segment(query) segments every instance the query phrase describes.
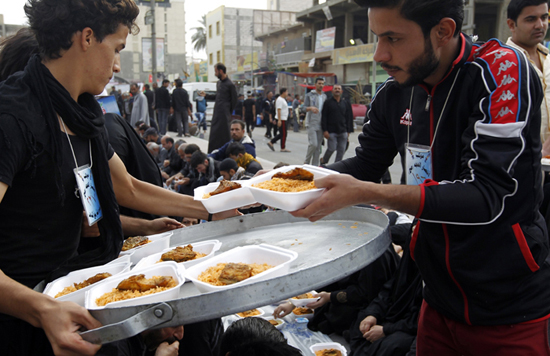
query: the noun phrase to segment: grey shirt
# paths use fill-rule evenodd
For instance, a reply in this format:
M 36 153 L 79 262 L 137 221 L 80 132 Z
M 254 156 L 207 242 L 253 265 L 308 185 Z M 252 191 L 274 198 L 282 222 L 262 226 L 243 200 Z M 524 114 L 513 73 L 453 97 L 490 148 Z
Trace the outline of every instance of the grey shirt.
M 312 91 L 306 94 L 305 99 L 304 105 L 306 108 L 311 106 L 319 108 L 319 113 L 313 113 L 312 111 L 308 111 L 306 117 L 306 127 L 310 130 L 318 131 L 322 130 L 321 125 L 322 110 L 324 102 L 327 100 L 326 94 L 319 95 L 316 91 Z

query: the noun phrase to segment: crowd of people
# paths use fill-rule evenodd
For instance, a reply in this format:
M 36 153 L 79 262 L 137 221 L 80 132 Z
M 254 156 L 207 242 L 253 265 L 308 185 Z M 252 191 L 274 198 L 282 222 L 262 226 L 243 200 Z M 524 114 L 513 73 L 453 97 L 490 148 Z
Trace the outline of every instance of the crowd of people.
M 512 35 L 505 44 L 497 40 L 477 44 L 461 31 L 464 12 L 462 0 L 356 0 L 368 9 L 370 30 L 379 38 L 374 58 L 391 75 L 373 98 L 354 158 L 342 159 L 353 127 L 353 113 L 340 85 L 333 85 L 330 97 L 325 94 L 323 78 L 315 78 L 315 89 L 306 94 L 303 103 L 284 88 L 256 98 L 250 93 L 239 96 L 222 63 L 214 65 L 218 81 L 216 95 L 199 92 L 192 103 L 179 78 L 171 94 L 168 80 L 151 90 L 132 84 L 128 94 L 112 89 L 122 114 L 103 113 L 96 99 L 120 67 L 120 53 L 129 34 L 139 31 L 135 23 L 139 10 L 133 0 L 57 0 L 30 0 L 25 7 L 30 26 L 1 44 L 0 57 L 0 235 L 3 251 L 0 257 L 0 345 L 9 355 L 195 355 L 216 356 L 259 355 L 300 355 L 270 323 L 258 318 L 240 319 L 224 331 L 220 319 L 144 332 L 128 339 L 101 347 L 84 341 L 77 332 L 102 326 L 86 309 L 70 302 L 58 301 L 41 293 L 46 283 L 75 270 L 107 263 L 118 256 L 125 236 L 152 234 L 269 209 L 260 207 L 211 214 L 192 196 L 195 188 L 217 181 L 250 179 L 263 168 L 256 155 L 253 129 L 265 125 L 270 150 L 280 141 L 281 152 L 289 152 L 285 145 L 289 127 L 298 128 L 301 114 L 309 137 L 305 163 L 324 166 L 342 173 L 315 180 L 316 187 L 326 189 L 322 196 L 292 215 L 315 221 L 351 204 L 384 211 L 388 216 L 393 244 L 375 262 L 337 282 L 318 289 L 309 328 L 327 334 L 340 334 L 348 341 L 352 356 L 423 355 L 550 355 L 548 325 L 550 318 L 550 251 L 547 222 L 550 179 L 541 174 L 541 158 L 549 149 L 550 56 L 542 44 L 548 28 L 548 3 L 540 0 L 512 0 L 508 7 L 508 25 Z M 207 152 L 188 141 L 192 105 L 196 104 L 198 125 L 206 130 L 204 115 L 208 99 L 215 102 Z M 398 152 L 403 160 L 405 185 L 378 185 Z M 284 304 L 275 309 L 274 316 L 281 317 L 291 312 L 294 305 Z M 177 137 L 167 136 L 169 116 L 175 117 Z M 327 150 L 321 158 L 321 143 L 327 139 Z M 327 164 L 335 152 L 336 162 Z

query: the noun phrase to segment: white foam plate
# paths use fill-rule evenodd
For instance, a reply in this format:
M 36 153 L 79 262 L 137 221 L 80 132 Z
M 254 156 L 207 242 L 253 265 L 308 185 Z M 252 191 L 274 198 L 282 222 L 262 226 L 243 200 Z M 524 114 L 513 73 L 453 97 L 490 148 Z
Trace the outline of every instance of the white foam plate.
M 194 200 L 200 201 L 207 210 L 212 214 L 220 212 L 243 207 L 249 205 L 254 204 L 256 201 L 253 196 L 248 187 L 248 181 L 234 181 L 242 185 L 242 187 L 231 191 L 215 195 L 206 199 L 203 198 L 204 195 L 213 191 L 219 186 L 220 182 L 211 183 L 194 189 Z
M 119 255 L 119 257 L 106 264 L 107 265 L 119 263 L 131 263 L 131 254 L 127 254 L 123 255 Z
M 76 291 L 55 299 L 62 301 L 71 301 L 83 306 L 85 305 L 85 293 L 93 287 L 109 280 L 119 274 L 129 271 L 131 264 L 130 262 L 121 262 L 83 269 L 74 271 L 47 284 L 43 293 L 55 298 L 55 296 L 65 288 L 71 286 L 75 283 L 80 283 L 87 279 L 92 277 L 99 273 L 111 273 L 112 276 L 105 279 L 82 289 Z
M 298 315 L 294 313 L 294 309 L 291 314 L 294 316 L 294 319 L 302 317 L 303 318 L 307 318 L 305 319 L 311 320 L 313 317 L 314 313 L 304 314 Z
M 188 268 L 201 262 L 212 257 L 215 252 L 219 250 L 222 244 L 219 240 L 209 240 L 193 243 L 191 243 L 194 251 L 206 254 L 204 257 L 194 260 L 178 263 Z M 160 252 L 151 255 L 142 259 L 138 262 L 134 268 L 136 269 L 157 264 L 163 254 L 174 249 L 179 246 L 184 247 L 189 244 L 180 245 L 168 248 Z
M 260 314 L 252 316 L 249 317 L 262 317 L 265 313 L 265 311 L 263 309 L 259 308 L 254 308 L 257 309 L 260 313 Z M 242 319 L 246 317 L 241 317 L 241 316 L 237 314 L 239 313 L 235 313 L 235 316 L 240 319 Z
M 156 265 L 142 268 L 137 271 L 133 270 L 113 277 L 103 283 L 92 288 L 86 292 L 85 301 L 85 307 L 88 309 L 95 309 L 114 308 L 124 306 L 136 305 L 162 302 L 179 298 L 179 292 L 180 288 L 185 281 L 185 267 L 173 262 L 165 262 Z M 139 297 L 110 303 L 104 306 L 97 306 L 96 299 L 111 291 L 123 280 L 137 274 L 144 274 L 146 278 L 151 278 L 154 276 L 172 276 L 177 280 L 178 284 L 177 286 L 168 290 L 149 295 Z
M 187 278 L 192 281 L 198 290 L 203 293 L 233 288 L 254 282 L 284 275 L 288 273 L 291 262 L 295 260 L 298 255 L 296 252 L 270 245 L 264 244 L 238 247 L 213 257 L 206 261 L 201 262 L 189 268 L 186 274 Z M 274 267 L 240 282 L 225 286 L 216 286 L 197 280 L 198 276 L 208 268 L 216 265 L 219 263 L 256 263 L 261 264 L 266 263 Z
M 327 349 L 336 349 L 340 351 L 341 351 L 343 356 L 347 356 L 347 351 L 344 346 L 338 343 L 332 342 L 328 342 L 330 343 L 318 343 L 310 346 L 310 350 L 314 355 L 316 351 L 319 351 Z
M 170 242 L 170 238 L 173 234 L 173 231 L 169 231 L 164 233 L 146 236 L 152 241 L 144 245 L 125 251 L 121 251 L 120 256 L 130 255 L 130 259 L 133 264 L 137 264 L 141 259 L 150 255 L 161 251 L 169 247 Z
M 269 321 L 270 320 L 274 320 L 278 322 L 278 324 L 273 326 L 277 329 L 280 330 L 284 327 L 285 321 L 283 319 L 279 319 L 275 318 L 272 316 L 264 316 L 263 318 Z
M 340 173 L 325 168 L 308 165 L 293 165 L 283 167 L 253 178 L 247 181 L 250 190 L 256 201 L 265 205 L 276 208 L 288 211 L 294 211 L 305 207 L 323 194 L 324 189 L 315 189 L 294 193 L 276 192 L 251 186 L 271 179 L 274 174 L 281 172 L 287 172 L 299 167 L 307 170 L 314 174 L 314 179 L 318 179 L 333 174 L 338 174 Z
M 289 298 L 288 301 L 289 301 L 296 307 L 304 307 L 308 304 L 319 300 L 319 298 L 307 298 L 303 299 Z M 311 291 L 308 293 L 317 294 L 317 292 L 315 291 Z

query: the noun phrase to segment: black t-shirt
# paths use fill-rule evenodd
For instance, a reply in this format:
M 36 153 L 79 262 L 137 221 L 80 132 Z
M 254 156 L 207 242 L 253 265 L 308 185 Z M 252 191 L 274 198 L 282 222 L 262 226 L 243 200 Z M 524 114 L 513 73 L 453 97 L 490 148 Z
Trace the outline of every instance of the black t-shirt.
M 80 197 L 75 194 L 76 182 L 74 174 L 75 162 L 66 136 L 58 143 L 62 146 L 63 158 L 61 177 L 65 198 L 63 202 L 59 196 L 56 180 L 57 165 L 49 153 L 40 148 L 34 160 L 29 159 L 32 151 L 25 140 L 23 129 L 11 115 L 1 115 L 0 120 L 0 129 L 4 134 L 0 136 L 0 147 L 2 151 L 0 162 L 0 181 L 9 186 L 0 205 L 0 242 L 2 249 L 0 256 L 0 268 L 5 274 L 19 282 L 32 288 L 50 273 L 76 254 L 80 236 L 83 208 Z M 75 136 L 70 136 L 79 167 L 90 163 L 89 141 Z M 107 149 L 109 160 L 113 154 L 113 150 L 109 145 Z M 103 131 L 101 139 L 108 145 L 106 133 Z M 96 188 L 99 189 L 100 182 L 95 180 Z
M 245 118 L 248 119 L 253 118 L 253 108 L 256 104 L 256 103 L 254 99 L 246 99 L 243 104 L 245 111 Z

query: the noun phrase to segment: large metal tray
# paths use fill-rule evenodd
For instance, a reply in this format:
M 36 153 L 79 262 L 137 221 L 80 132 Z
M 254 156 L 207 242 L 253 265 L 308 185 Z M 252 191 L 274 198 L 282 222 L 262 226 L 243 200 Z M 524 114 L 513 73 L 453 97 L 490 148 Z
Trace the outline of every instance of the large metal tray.
M 84 339 L 100 343 L 113 341 L 134 335 L 146 328 L 174 326 L 208 320 L 265 305 L 318 288 L 339 280 L 359 270 L 377 259 L 390 244 L 390 237 L 387 218 L 384 213 L 371 209 L 356 207 L 351 207 L 336 212 L 315 223 L 296 218 L 284 211 L 253 214 L 186 228 L 176 231 L 169 242 L 171 246 L 211 239 L 219 239 L 223 244 L 218 253 L 240 246 L 265 243 L 289 249 L 298 252 L 299 256 L 293 263 L 287 275 L 258 282 L 227 290 L 203 294 L 199 293 L 192 283 L 187 283 L 181 287 L 179 298 L 163 303 L 96 310 L 90 311 L 93 316 L 105 325 L 118 323 L 120 325 L 89 331 Z M 135 317 L 143 311 L 144 317 Z M 135 318 L 124 323 L 123 321 L 131 317 Z

